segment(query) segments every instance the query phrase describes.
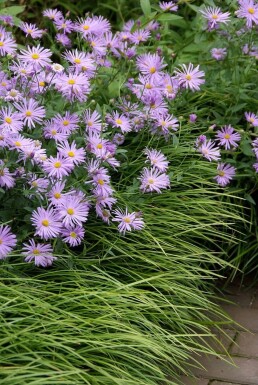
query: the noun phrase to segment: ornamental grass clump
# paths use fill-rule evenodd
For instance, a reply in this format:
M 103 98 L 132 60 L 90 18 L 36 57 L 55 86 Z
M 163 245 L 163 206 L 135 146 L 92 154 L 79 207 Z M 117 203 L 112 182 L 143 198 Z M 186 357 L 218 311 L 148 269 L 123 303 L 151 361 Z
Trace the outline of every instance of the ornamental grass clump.
M 48 9 L 43 12 L 45 20 L 39 25 L 20 21 L 8 15 L 8 9 L 1 15 L 0 130 L 0 200 L 2 209 L 0 213 L 1 303 L 0 312 L 3 324 L 0 346 L 1 368 L 0 377 L 2 385 L 31 384 L 157 385 L 162 381 L 177 385 L 180 373 L 188 371 L 186 364 L 193 357 L 192 365 L 198 363 L 198 353 L 217 354 L 204 337 L 213 336 L 210 327 L 229 321 L 212 299 L 212 281 L 223 274 L 222 268 L 231 266 L 226 259 L 226 244 L 234 248 L 243 232 L 239 223 L 248 223 L 248 216 L 242 214 L 238 148 L 244 153 L 244 141 L 248 141 L 250 148 L 252 134 L 241 135 L 239 122 L 231 116 L 214 112 L 216 88 L 212 78 L 218 75 L 218 67 L 231 56 L 230 49 L 213 55 L 211 67 L 201 60 L 185 60 L 178 33 L 169 28 L 170 21 L 184 31 L 186 21 L 174 12 L 181 12 L 180 3 L 162 2 L 151 9 L 149 1 L 142 3 L 144 17 L 124 23 L 120 30 L 112 29 L 110 21 L 103 17 L 89 14 L 74 18 L 58 9 Z M 208 21 L 207 40 L 230 22 L 230 15 L 217 8 L 209 8 L 197 14 Z M 254 139 L 247 164 L 254 180 L 256 168 L 250 167 L 255 157 L 257 144 Z M 247 115 L 249 127 L 255 127 L 256 115 L 249 107 L 240 112 Z M 175 39 L 178 56 L 167 47 L 167 37 L 170 33 Z

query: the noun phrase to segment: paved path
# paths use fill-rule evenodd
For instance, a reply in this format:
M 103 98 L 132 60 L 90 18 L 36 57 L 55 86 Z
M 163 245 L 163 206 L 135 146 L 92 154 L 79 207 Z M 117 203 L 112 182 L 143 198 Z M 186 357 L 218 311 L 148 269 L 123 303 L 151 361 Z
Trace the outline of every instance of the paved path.
M 258 284 L 253 288 L 247 290 L 246 288 L 232 285 L 227 290 L 227 294 L 225 298 L 237 304 L 223 304 L 222 306 L 229 315 L 239 324 L 232 329 L 233 325 L 230 325 L 225 328 L 225 334 L 218 335 L 218 339 L 221 341 L 232 358 L 232 364 L 227 363 L 225 360 L 211 356 L 202 356 L 199 360 L 206 370 L 200 369 L 194 369 L 193 372 L 197 379 L 185 377 L 183 379 L 185 385 L 258 385 Z M 219 344 L 216 348 L 219 353 L 223 351 Z

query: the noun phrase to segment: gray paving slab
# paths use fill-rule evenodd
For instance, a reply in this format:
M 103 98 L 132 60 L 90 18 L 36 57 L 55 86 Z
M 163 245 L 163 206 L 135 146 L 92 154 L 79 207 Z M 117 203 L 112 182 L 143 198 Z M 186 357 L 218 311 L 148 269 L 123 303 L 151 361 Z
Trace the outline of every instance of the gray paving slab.
M 233 318 L 235 322 L 239 324 L 240 325 L 228 325 L 228 327 L 232 329 L 232 328 L 240 330 L 244 330 L 242 329 L 245 328 L 250 331 L 254 332 L 258 332 L 258 308 L 254 308 L 242 307 L 231 305 L 222 305 L 223 309 Z
M 251 358 L 258 358 L 258 333 L 252 334 L 254 333 L 246 332 L 241 332 L 239 333 L 238 333 L 236 338 L 236 342 L 233 347 L 232 345 L 231 354 L 234 355 L 243 356 Z M 257 364 L 258 366 L 258 362 L 257 360 Z
M 211 357 L 203 356 L 200 361 L 203 366 L 206 370 L 196 368 L 193 372 L 195 376 L 212 380 L 219 380 L 223 382 L 231 382 L 236 384 L 247 385 L 258 385 L 258 360 L 256 359 L 241 357 L 234 357 L 234 366 L 225 361 L 221 359 L 215 357 Z
M 184 385 L 208 385 L 210 380 L 208 379 L 199 378 L 187 377 L 184 376 L 182 379 Z

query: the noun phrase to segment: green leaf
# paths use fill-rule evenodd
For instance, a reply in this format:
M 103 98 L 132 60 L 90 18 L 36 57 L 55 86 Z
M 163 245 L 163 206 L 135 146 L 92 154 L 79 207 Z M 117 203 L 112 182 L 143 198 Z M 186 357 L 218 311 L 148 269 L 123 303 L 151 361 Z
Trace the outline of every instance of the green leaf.
M 7 15 L 16 16 L 18 14 L 23 12 L 25 8 L 25 6 L 9 6 L 11 7 L 7 7 L 1 10 L 0 9 L 0 14 Z
M 170 24 L 184 28 L 188 27 L 187 26 L 187 24 L 183 17 L 179 16 L 180 15 L 168 14 L 161 14 L 158 18 L 159 21 L 162 22 L 167 22 Z
M 140 4 L 143 12 L 146 17 L 147 17 L 151 14 L 151 10 L 150 1 L 148 0 L 140 0 Z

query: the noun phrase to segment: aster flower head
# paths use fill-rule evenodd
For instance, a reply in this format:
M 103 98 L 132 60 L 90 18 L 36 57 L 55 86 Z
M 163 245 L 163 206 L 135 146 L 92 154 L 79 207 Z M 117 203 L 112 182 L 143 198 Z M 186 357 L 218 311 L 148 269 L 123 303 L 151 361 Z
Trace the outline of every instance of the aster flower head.
M 8 189 L 11 188 L 15 185 L 15 179 L 13 173 L 12 174 L 9 170 L 9 168 L 7 168 L 2 160 L 0 160 L 0 187 L 4 187 Z
M 226 57 L 227 53 L 227 49 L 225 48 L 215 48 L 211 49 L 211 55 L 213 59 L 214 57 L 214 59 L 219 61 L 224 59 Z
M 235 167 L 228 165 L 230 164 L 218 163 L 217 170 L 217 176 L 214 177 L 214 178 L 219 185 L 223 187 L 227 185 L 232 179 L 234 176 L 236 171 Z
M 61 179 L 66 176 L 67 176 L 71 173 L 74 168 L 74 165 L 70 158 L 63 157 L 63 156 L 59 154 L 58 153 L 56 157 L 50 156 L 50 158 L 45 161 L 42 165 L 43 170 L 51 177 L 57 179 Z
M 205 141 L 201 142 L 198 148 L 198 150 L 203 156 L 204 157 L 210 161 L 215 160 L 213 161 L 217 161 L 219 160 L 221 156 L 220 154 L 220 150 L 216 145 L 215 143 L 210 140 L 203 140 Z
M 43 11 L 43 16 L 44 16 L 50 19 L 51 20 L 56 21 L 62 19 L 64 19 L 64 17 L 61 11 L 60 11 L 56 9 L 47 9 Z
M 33 225 L 36 229 L 35 235 L 39 235 L 39 237 L 45 240 L 49 240 L 48 239 L 57 237 L 60 233 L 60 231 L 62 226 L 59 218 L 55 211 L 52 207 L 45 209 L 42 207 L 38 207 L 37 209 L 32 212 L 32 215 L 31 220 Z
M 245 117 L 247 121 L 248 122 L 254 127 L 258 127 L 258 116 L 255 114 L 251 112 L 245 112 Z
M 52 265 L 54 260 L 57 258 L 53 256 L 53 250 L 50 244 L 44 244 L 36 243 L 33 239 L 29 239 L 29 243 L 24 243 L 23 246 L 22 253 L 25 257 L 25 262 L 34 262 L 35 266 L 42 267 L 47 267 Z
M 77 114 L 75 113 L 66 112 L 64 116 L 63 116 L 59 114 L 55 115 L 52 120 L 53 126 L 61 133 L 70 135 L 72 132 L 76 131 L 79 127 L 79 119 Z
M 238 148 L 238 143 L 241 139 L 241 135 L 239 133 L 235 132 L 234 128 L 230 125 L 220 128 L 222 129 L 218 131 L 216 137 L 219 142 L 220 145 L 225 147 L 226 150 L 228 150 L 232 147 L 236 148 L 237 146 Z
M 159 4 L 159 8 L 160 6 L 161 10 L 166 11 L 164 12 L 168 11 L 172 12 L 172 11 L 176 12 L 178 9 L 178 5 L 173 1 L 166 2 L 164 1 L 160 1 Z
M 125 211 L 119 210 L 115 210 L 114 213 L 114 217 L 111 221 L 118 222 L 119 222 L 118 227 L 119 232 L 123 234 L 124 234 L 128 231 L 137 230 L 142 230 L 144 226 L 144 223 L 140 213 L 136 213 L 136 212 L 129 213 L 127 207 Z
M 60 33 L 58 33 L 57 35 L 56 33 L 55 40 L 63 46 L 66 47 L 71 47 L 72 43 L 71 44 L 71 40 L 66 34 Z
M 8 226 L 0 225 L 0 259 L 3 259 L 7 257 L 7 256 L 13 249 L 16 245 L 17 241 L 16 236 L 11 232 L 11 228 Z
M 55 26 L 57 29 L 58 30 L 62 30 L 63 33 L 67 34 L 71 33 L 74 29 L 74 22 L 73 24 L 72 20 L 66 19 L 59 19 L 54 21 Z
M 215 7 L 207 6 L 209 7 L 205 7 L 202 11 L 201 9 L 200 12 L 203 16 L 208 22 L 208 26 L 210 30 L 214 29 L 221 23 L 225 24 L 229 21 L 230 17 L 230 13 L 229 12 L 225 12 L 223 13 L 219 7 Z
M 76 225 L 81 226 L 87 219 L 89 211 L 89 206 L 88 202 L 82 201 L 80 197 L 77 197 L 73 195 L 66 195 L 62 200 L 60 204 L 57 208 L 58 216 L 59 218 L 62 222 L 65 227 L 75 227 Z
M 181 65 L 181 69 L 177 69 L 175 72 L 180 86 L 184 88 L 189 89 L 188 88 L 193 91 L 197 91 L 200 90 L 200 85 L 205 83 L 205 82 L 204 78 L 205 74 L 203 71 L 199 71 L 199 64 L 195 69 L 192 63 L 190 63 L 187 68 L 185 64 Z
M 102 122 L 100 114 L 96 111 L 92 111 L 88 109 L 83 114 L 83 121 L 85 122 L 86 126 L 85 128 L 86 132 L 97 133 L 97 134 L 101 132 L 105 126 L 105 124 L 102 124 Z
M 253 24 L 257 25 L 258 23 L 258 4 L 253 0 L 239 0 L 239 8 L 235 13 L 239 18 L 243 18 L 246 20 L 246 24 L 247 28 L 252 28 Z
M 69 159 L 70 159 L 73 164 L 78 165 L 85 162 L 86 153 L 84 149 L 82 148 L 77 148 L 75 141 L 73 141 L 70 145 L 68 141 L 65 141 L 61 143 L 56 147 L 61 155 Z
M 14 39 L 11 37 L 7 35 L 4 35 L 0 37 L 0 56 L 4 56 L 8 54 L 11 54 L 15 53 L 17 46 L 17 45 Z
M 36 39 L 41 38 L 44 32 L 43 30 L 38 29 L 36 25 L 34 24 L 23 22 L 22 22 L 19 27 L 26 35 L 27 36 L 25 37 L 30 36 L 34 39 Z
M 163 73 L 163 69 L 165 68 L 166 64 L 164 64 L 164 60 L 159 55 L 155 54 L 147 53 L 148 54 L 143 54 L 137 57 L 136 63 L 137 67 L 142 74 L 151 78 L 159 80 L 162 77 Z
M 45 116 L 45 108 L 41 106 L 33 99 L 24 99 L 19 103 L 14 103 L 14 105 L 18 111 L 19 111 L 21 116 L 24 120 L 24 124 L 28 126 L 29 129 L 34 128 L 36 123 L 39 124 L 43 121 L 43 119 Z
M 170 187 L 170 182 L 169 177 L 166 173 L 161 173 L 159 169 L 155 168 L 147 169 L 149 168 L 144 168 L 142 173 L 139 179 L 141 183 L 140 190 L 145 193 L 152 192 L 162 193 L 161 192 L 162 189 L 165 189 Z
M 1 108 L 0 109 L 0 131 L 1 129 L 3 133 L 9 133 L 7 134 L 13 133 L 17 133 L 22 130 L 23 126 L 22 117 L 20 113 L 14 112 L 13 111 L 11 107 L 3 107 Z
M 258 138 L 256 139 L 253 141 L 252 140 L 252 144 L 253 150 L 255 154 L 257 159 L 258 159 Z
M 88 35 L 96 36 L 100 36 L 110 31 L 111 27 L 109 21 L 101 16 L 97 17 L 98 16 L 94 16 L 92 17 L 88 17 L 84 19 L 79 19 L 77 23 L 75 25 L 75 29 L 76 31 L 81 33 L 84 38 L 88 38 Z
M 63 241 L 73 247 L 77 246 L 81 244 L 84 237 L 85 232 L 83 228 L 81 226 L 77 226 L 73 227 L 69 226 L 67 227 L 62 229 L 62 235 Z
M 159 171 L 164 172 L 167 170 L 169 162 L 168 163 L 167 159 L 164 154 L 160 153 L 162 152 L 154 149 L 147 149 L 143 152 L 147 155 L 148 159 L 147 161 L 149 161 L 153 167 L 158 169 Z
M 53 80 L 57 90 L 62 93 L 64 97 L 65 97 L 70 101 L 78 100 L 82 102 L 86 101 L 88 93 L 90 92 L 90 86 L 88 78 L 84 73 L 77 73 L 76 72 L 67 74 L 63 73 L 59 76 Z
M 49 49 L 45 49 L 39 45 L 36 47 L 27 47 L 27 50 L 21 50 L 21 54 L 18 55 L 18 59 L 22 62 L 31 65 L 29 64 L 33 65 L 34 69 L 41 69 L 51 64 L 51 60 L 50 57 L 52 54 L 50 50 Z

